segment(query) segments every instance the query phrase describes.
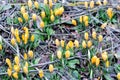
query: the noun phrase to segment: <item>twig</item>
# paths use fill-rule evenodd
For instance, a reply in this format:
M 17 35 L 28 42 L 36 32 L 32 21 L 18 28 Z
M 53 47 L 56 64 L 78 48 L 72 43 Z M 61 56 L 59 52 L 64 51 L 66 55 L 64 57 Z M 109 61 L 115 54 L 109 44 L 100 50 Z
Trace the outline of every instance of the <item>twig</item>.
M 18 53 L 19 50 L 17 50 L 6 40 L 1 36 L 3 41 L 15 51 Z M 23 58 L 23 56 L 21 54 L 20 56 Z
M 34 72 L 38 72 L 38 70 L 29 70 L 29 73 Z M 0 76 L 9 74 L 6 72 L 3 73 L 0 73 Z M 47 68 L 46 70 L 42 70 L 45 72 L 49 71 Z M 21 73 L 23 73 L 23 71 L 18 72 Z M 13 70 L 12 73 L 14 72 Z
M 9 34 L 11 33 L 7 31 L 6 31 L 2 25 L 0 25 L 0 29 L 4 31 Z
M 53 34 L 50 36 L 69 36 L 73 35 L 74 36 L 76 34 Z M 47 35 L 49 34 L 43 33 L 39 33 L 41 32 L 37 33 L 39 32 L 29 32 L 33 34 L 34 34 Z
M 32 65 L 29 67 L 34 67 L 46 65 L 55 63 L 60 61 L 61 60 L 56 60 L 54 61 L 43 63 Z M 82 59 L 86 59 L 81 57 L 75 56 L 73 57 L 68 58 L 68 60 L 71 60 L 76 58 L 80 59 L 78 58 Z
M 2 19 L 0 21 L 1 22 L 4 20 L 13 13 L 14 13 L 15 9 L 16 11 L 16 6 L 10 13 L 10 14 L 6 16 Z
M 114 49 L 120 46 L 120 43 L 119 45 L 112 47 L 102 50 L 104 51 L 102 52 L 107 51 L 113 49 Z
M 65 79 L 63 80 L 68 80 L 66 78 L 62 76 L 62 74 L 58 71 L 55 72 L 59 75 L 63 78 Z

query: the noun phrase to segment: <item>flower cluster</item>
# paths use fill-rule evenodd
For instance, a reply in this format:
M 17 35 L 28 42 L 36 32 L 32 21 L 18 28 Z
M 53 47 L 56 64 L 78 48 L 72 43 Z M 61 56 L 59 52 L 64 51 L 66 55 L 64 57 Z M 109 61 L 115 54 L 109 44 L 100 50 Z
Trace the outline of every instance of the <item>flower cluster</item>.
M 106 51 L 101 54 L 101 58 L 104 62 L 107 69 L 110 65 L 110 62 L 108 60 L 108 55 Z M 100 63 L 100 57 L 99 59 L 96 55 L 91 58 L 91 63 L 96 65 L 97 67 Z
M 93 41 L 89 40 L 89 33 L 87 32 L 84 33 L 84 39 L 86 39 L 82 41 L 82 47 L 84 48 L 88 47 L 89 48 L 92 46 L 92 42 Z M 93 31 L 92 33 L 92 37 L 95 41 L 97 38 L 96 39 L 97 34 L 96 31 Z M 98 35 L 98 41 L 101 42 L 102 42 L 103 38 L 103 36 L 102 35 Z
M 89 4 L 90 8 L 94 8 L 95 2 L 93 1 L 95 0 L 91 0 L 90 3 L 86 1 L 84 3 L 85 8 L 89 8 L 88 7 Z M 102 2 L 99 0 L 95 3 L 98 5 L 101 6 L 102 4 Z M 103 5 L 107 5 L 108 1 L 107 0 L 103 0 L 103 4 Z
M 8 66 L 7 72 L 9 76 L 12 76 L 16 79 L 18 79 L 18 74 L 20 70 L 20 60 L 18 56 L 15 56 L 14 61 L 14 65 L 12 65 L 11 60 L 7 58 L 6 57 L 6 62 Z M 14 70 L 14 72 L 11 71 Z
M 29 19 L 30 21 L 32 17 L 33 22 L 38 21 L 40 19 L 40 23 L 39 24 L 40 28 L 44 29 L 42 28 L 44 28 L 46 24 L 47 24 L 49 23 L 45 23 L 48 19 L 48 22 L 51 21 L 50 23 L 55 21 L 55 20 L 57 17 L 62 15 L 64 11 L 64 7 L 55 8 L 55 10 L 53 6 L 53 1 L 52 0 L 46 1 L 48 0 L 44 0 L 44 7 L 48 7 L 47 13 L 46 10 L 41 8 L 40 3 L 39 3 L 36 1 L 32 2 L 34 1 L 28 0 L 28 4 L 27 4 L 29 9 L 28 10 L 32 11 L 30 10 L 34 9 L 42 11 L 39 13 L 32 13 L 32 15 L 28 13 L 30 12 L 27 12 L 27 9 L 25 6 L 21 6 L 20 13 L 21 11 L 21 17 L 18 17 L 18 19 L 19 23 L 23 23 L 22 24 L 29 21 Z M 41 17 L 42 19 L 38 18 Z M 55 0 L 54 2 L 56 2 Z
M 65 58 L 69 58 L 71 55 L 71 51 L 69 50 L 73 49 L 73 47 L 79 48 L 79 44 L 78 40 L 74 40 L 74 42 L 70 40 L 66 45 L 64 40 L 59 41 L 57 38 L 55 41 L 56 46 L 59 47 L 65 48 L 65 52 L 63 52 L 60 50 L 57 51 L 57 55 L 58 59 L 61 59 L 65 54 Z
M 11 43 L 14 47 L 16 43 L 16 40 L 19 44 L 21 41 L 23 41 L 24 44 L 27 44 L 28 42 L 29 41 L 34 42 L 34 35 L 32 34 L 30 38 L 29 35 L 30 37 L 29 31 L 27 27 L 23 27 L 23 30 L 25 33 L 24 32 L 20 38 L 19 31 L 17 28 L 15 30 L 12 26 L 11 31 L 12 35 L 13 33 L 13 38 L 11 39 Z M 22 38 L 22 40 L 20 39 Z

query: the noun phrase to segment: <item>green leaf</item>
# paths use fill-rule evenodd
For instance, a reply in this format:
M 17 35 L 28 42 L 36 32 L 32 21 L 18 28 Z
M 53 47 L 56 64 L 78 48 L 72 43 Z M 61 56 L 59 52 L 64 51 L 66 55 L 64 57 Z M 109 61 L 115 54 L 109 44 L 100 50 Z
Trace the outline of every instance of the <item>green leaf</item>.
M 120 72 L 120 64 L 115 64 L 114 69 L 115 67 L 115 71 L 116 73 Z
M 34 63 L 37 64 L 38 64 L 41 58 L 36 58 Z
M 7 24 L 11 25 L 12 21 L 13 20 L 9 17 L 7 17 Z
M 59 18 L 57 19 L 55 19 L 54 23 L 59 23 L 60 22 Z
M 35 49 L 37 46 L 39 46 L 39 40 L 41 37 L 42 36 L 38 34 L 34 34 L 35 40 L 33 45 Z M 35 33 L 40 33 L 39 30 L 36 30 Z
M 61 3 L 56 3 L 55 7 L 54 5 L 55 9 L 56 9 L 61 7 Z
M 48 5 L 45 5 L 44 8 L 45 12 L 47 16 L 50 16 L 50 10 Z
M 16 16 L 13 20 L 14 24 L 18 24 L 19 22 L 17 17 Z
M 72 60 L 68 61 L 68 66 L 71 68 L 75 69 L 75 64 L 79 64 L 79 60 L 77 59 Z
M 113 23 L 117 23 L 117 21 L 114 17 L 112 20 Z
M 55 31 L 53 29 L 49 28 L 47 28 L 46 31 L 48 35 L 51 35 L 55 33 Z
M 78 71 L 76 70 L 75 69 L 72 73 L 73 77 L 77 78 L 75 79 L 80 79 L 80 75 Z
M 91 57 L 90 52 L 88 49 L 88 59 L 90 60 Z
M 109 75 L 111 74 L 104 74 L 104 78 L 107 80 L 115 80 Z
M 93 70 L 91 68 L 90 75 L 90 79 L 92 79 L 93 75 Z

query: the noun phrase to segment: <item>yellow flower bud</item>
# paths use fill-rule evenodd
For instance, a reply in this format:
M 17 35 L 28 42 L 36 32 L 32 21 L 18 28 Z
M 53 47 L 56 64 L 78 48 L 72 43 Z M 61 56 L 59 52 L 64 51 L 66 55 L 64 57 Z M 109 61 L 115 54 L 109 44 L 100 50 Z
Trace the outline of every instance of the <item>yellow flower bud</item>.
M 15 46 L 16 42 L 15 38 L 13 38 L 11 39 L 11 43 L 14 47 Z
M 91 63 L 93 64 L 96 63 L 97 56 L 93 56 L 91 59 Z
M 62 52 L 61 51 L 57 51 L 57 55 L 58 59 L 61 59 L 62 57 Z
M 70 49 L 69 48 L 68 43 L 66 46 L 66 50 Z
M 20 38 L 18 37 L 16 37 L 17 42 L 20 43 Z
M 85 32 L 84 35 L 85 40 L 88 40 L 89 39 L 89 35 L 88 32 Z
M 59 15 L 62 15 L 64 11 L 64 7 L 61 7 L 57 10 L 59 10 Z
M 105 52 L 101 54 L 103 60 L 106 61 L 108 58 L 107 52 Z
M 120 73 L 117 73 L 117 76 L 116 76 L 118 80 L 120 80 Z
M 15 31 L 13 25 L 11 28 L 11 34 L 12 32 L 13 36 Z
M 85 48 L 86 48 L 86 44 L 87 45 L 85 41 L 83 39 L 82 43 L 82 47 Z
M 72 22 L 72 23 L 75 27 L 77 24 L 76 20 L 73 19 Z
M 17 79 L 18 79 L 18 73 L 16 72 L 14 72 L 13 75 L 14 78 Z
M 88 2 L 86 0 L 84 4 L 85 8 L 88 8 Z
M 25 32 L 28 28 L 26 26 L 22 28 Z
M 112 12 L 113 9 L 112 8 L 108 8 L 107 13 L 107 14 L 110 20 L 113 16 L 113 10 Z
M 96 31 L 93 31 L 92 34 L 92 38 L 95 39 L 96 39 L 96 34 L 97 36 Z
M 25 30 L 25 36 L 24 34 L 25 39 L 28 39 L 29 37 L 29 32 L 28 31 L 26 32 Z
M 34 55 L 32 50 L 31 50 L 29 51 L 28 52 L 28 56 L 31 58 L 33 58 Z
M 69 41 L 68 44 L 69 48 L 73 48 L 74 46 L 73 42 L 71 41 Z
M 108 54 L 106 51 L 103 53 L 107 55 Z
M 16 38 L 19 37 L 19 30 L 17 29 L 16 28 L 14 34 Z
M 83 21 L 83 16 L 79 16 L 81 17 L 79 19 L 82 24 Z
M 55 10 L 55 16 L 58 16 L 59 14 L 59 9 Z
M 74 43 L 76 48 L 79 48 L 79 44 L 78 40 L 75 40 Z
M 31 41 L 33 42 L 35 38 L 34 39 L 34 35 L 31 36 Z
M 14 65 L 14 69 L 17 73 L 18 71 L 19 73 L 20 69 L 19 65 Z
M 44 20 L 45 16 L 46 16 L 44 11 L 41 12 L 41 16 Z
M 98 57 L 96 60 L 96 65 L 97 67 L 100 63 L 100 59 Z
M 6 58 L 6 62 L 10 69 L 12 69 L 12 65 L 10 59 Z
M 21 28 L 24 30 L 25 34 L 28 34 L 29 32 L 28 28 L 26 27 Z
M 88 21 L 84 21 L 86 22 L 84 23 L 87 28 L 89 24 L 89 22 Z
M 28 67 L 28 62 L 25 62 L 25 66 Z
M 104 22 L 101 26 L 102 30 L 103 29 L 107 26 L 107 21 L 105 24 Z
M 87 43 L 88 48 L 90 48 L 92 45 L 92 41 L 90 39 Z
M 83 18 L 83 19 L 84 22 L 88 21 L 89 17 L 88 19 L 88 16 L 84 15 Z
M 59 46 L 60 44 L 60 42 L 57 38 L 55 41 L 56 46 Z
M 32 1 L 30 0 L 28 0 L 28 7 L 31 8 L 32 8 Z
M 32 14 L 32 18 L 35 22 L 37 18 L 37 15 L 36 14 Z
M 109 67 L 110 63 L 108 60 L 107 60 L 105 64 L 107 68 Z
M 44 0 L 44 4 L 47 5 L 48 3 L 48 1 L 46 0 Z
M 55 20 L 54 15 L 50 15 L 52 16 L 50 18 L 52 22 Z
M 23 16 L 26 21 L 28 21 L 29 16 L 28 13 L 23 13 Z
M 25 35 L 23 33 L 22 35 L 22 39 L 24 42 L 25 39 Z
M 23 5 L 21 8 L 21 12 L 22 14 L 26 12 L 25 9 L 25 7 Z
M 55 4 L 57 1 L 58 0 L 54 0 Z
M 64 6 L 60 7 L 61 12 L 63 13 L 64 11 L 64 7 L 62 7 Z
M 106 5 L 107 5 L 108 1 L 107 0 L 103 0 L 103 4 Z
M 18 17 L 18 20 L 21 24 L 23 21 L 21 17 Z
M 43 70 L 40 70 L 39 73 L 39 77 L 42 78 L 44 77 L 44 73 Z
M 68 58 L 70 57 L 70 51 L 68 49 L 65 53 L 65 57 Z
M 101 36 L 100 34 L 98 37 L 99 42 L 102 42 L 103 38 L 102 34 Z
M 8 76 L 10 77 L 12 74 L 12 70 L 8 68 L 7 71 Z
M 28 67 L 24 66 L 23 68 L 23 72 L 26 74 L 28 74 Z
M 28 54 L 24 53 L 24 60 L 27 60 L 27 55 Z
M 20 60 L 19 62 L 19 57 L 17 56 L 15 56 L 14 60 L 16 65 L 20 65 L 19 64 Z
M 27 44 L 28 40 L 28 34 L 25 34 L 24 44 Z
M 49 0 L 49 6 L 51 9 L 53 5 L 52 0 Z
M 97 3 L 100 7 L 102 4 L 100 0 L 98 0 Z
M 61 46 L 64 47 L 64 45 L 65 41 L 63 40 L 61 40 Z
M 27 35 L 27 37 L 24 37 L 28 39 L 29 37 L 29 31 L 27 27 L 25 30 L 25 35 Z
M 39 4 L 36 0 L 34 3 L 35 8 L 38 9 L 39 8 Z
M 54 71 L 54 68 L 52 64 L 50 64 L 49 67 L 49 71 L 52 72 Z
M 94 8 L 94 1 L 92 1 L 94 0 L 90 1 L 90 8 Z
M 0 52 L 2 49 L 2 45 L 0 43 Z
M 51 8 L 50 13 L 52 16 L 53 14 L 53 10 Z
M 42 20 L 40 23 L 40 27 L 43 28 L 44 28 L 44 22 Z

